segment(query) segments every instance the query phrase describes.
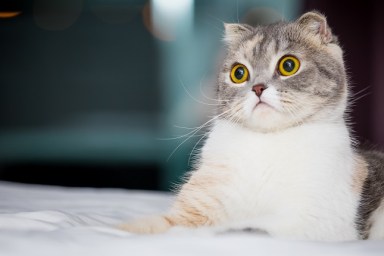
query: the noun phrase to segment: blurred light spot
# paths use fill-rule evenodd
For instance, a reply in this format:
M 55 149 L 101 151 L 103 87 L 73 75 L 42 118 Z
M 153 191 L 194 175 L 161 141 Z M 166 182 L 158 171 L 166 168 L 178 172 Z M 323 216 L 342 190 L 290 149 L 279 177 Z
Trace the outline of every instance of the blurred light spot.
M 34 18 L 37 25 L 43 29 L 56 31 L 57 30 L 63 30 L 73 25 L 80 15 L 82 10 L 83 0 L 69 0 L 63 1 L 41 0 L 34 0 Z
M 164 35 L 169 38 L 175 38 L 177 34 L 184 33 L 189 33 L 192 28 L 194 0 L 179 0 L 175 1 L 165 0 L 151 0 L 151 13 L 150 11 L 151 19 L 151 25 L 152 31 L 156 31 L 156 34 Z
M 156 30 L 156 29 L 153 25 L 151 11 L 152 13 L 151 7 L 149 3 L 147 3 L 144 7 L 142 11 L 143 22 L 148 31 L 156 38 L 163 41 L 172 41 L 176 38 L 175 37 L 171 32 L 172 31 L 164 31 Z
M 243 19 L 241 21 L 245 23 L 254 26 L 261 25 L 265 25 L 277 22 L 283 20 L 284 18 L 281 13 L 271 8 L 263 7 L 261 8 L 255 8 L 251 9 L 245 14 Z
M 21 12 L 0 12 L 0 18 L 12 18 L 17 16 L 21 14 Z
M 106 23 L 113 24 L 123 24 L 128 22 L 134 18 L 140 11 L 140 7 L 136 6 L 128 5 L 117 4 L 119 5 L 100 5 L 92 6 L 91 9 L 94 14 L 104 22 Z
M 152 0 L 152 2 L 153 6 L 156 11 L 157 12 L 167 14 L 167 16 L 174 17 L 179 17 L 183 16 L 183 14 L 187 13 L 192 9 L 194 0 L 179 0 L 175 1 L 165 0 Z

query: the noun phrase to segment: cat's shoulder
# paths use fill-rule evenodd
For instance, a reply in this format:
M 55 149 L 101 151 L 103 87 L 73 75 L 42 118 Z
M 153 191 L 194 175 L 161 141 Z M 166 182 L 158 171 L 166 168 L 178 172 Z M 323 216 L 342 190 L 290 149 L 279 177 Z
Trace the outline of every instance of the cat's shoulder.
M 365 181 L 365 192 L 373 188 L 377 195 L 384 198 L 384 151 L 375 146 L 365 143 L 358 151 L 360 155 L 364 160 L 367 166 L 368 170 L 368 174 Z M 373 194 L 369 193 L 371 195 Z
M 383 215 L 384 211 L 384 152 L 380 150 L 376 147 L 365 143 L 358 152 L 365 162 L 368 171 L 363 183 L 360 196 L 360 202 L 357 214 L 357 226 L 363 238 L 370 238 L 381 237 L 384 235 L 380 229 L 377 231 L 375 227 L 384 225 L 384 219 Z M 370 226 L 375 228 L 371 231 Z

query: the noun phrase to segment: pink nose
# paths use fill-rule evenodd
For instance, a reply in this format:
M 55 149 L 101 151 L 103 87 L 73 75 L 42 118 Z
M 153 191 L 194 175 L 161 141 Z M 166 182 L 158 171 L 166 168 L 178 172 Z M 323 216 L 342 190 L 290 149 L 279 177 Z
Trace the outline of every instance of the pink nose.
M 252 92 L 253 90 L 259 98 L 260 97 L 262 93 L 266 88 L 264 84 L 256 84 L 258 85 L 254 85 L 252 88 Z

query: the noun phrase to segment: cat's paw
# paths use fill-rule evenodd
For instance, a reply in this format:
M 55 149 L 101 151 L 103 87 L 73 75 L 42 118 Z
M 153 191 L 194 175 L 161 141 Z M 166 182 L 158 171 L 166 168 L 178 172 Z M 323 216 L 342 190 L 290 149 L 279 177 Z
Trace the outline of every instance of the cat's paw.
M 154 234 L 163 233 L 167 231 L 171 226 L 170 222 L 164 217 L 162 216 L 156 216 L 154 217 L 150 217 L 137 220 L 119 225 L 118 228 L 125 231 L 132 233 L 143 234 Z

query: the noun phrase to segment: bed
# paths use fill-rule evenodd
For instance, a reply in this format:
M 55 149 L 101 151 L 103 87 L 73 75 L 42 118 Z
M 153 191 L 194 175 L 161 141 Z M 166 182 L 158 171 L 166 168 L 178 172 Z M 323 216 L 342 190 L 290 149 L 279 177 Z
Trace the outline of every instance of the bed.
M 267 235 L 254 232 L 236 231 L 219 232 L 212 229 L 205 229 L 191 230 L 180 228 L 176 228 L 165 234 L 159 235 L 137 235 L 118 230 L 114 226 L 125 220 L 158 213 L 165 211 L 171 204 L 174 195 L 163 192 L 157 192 L 111 189 L 69 188 L 0 182 L 0 255 L 4 256 L 37 255 L 66 255 L 109 255 L 113 256 L 126 255 L 230 255 L 346 255 L 384 255 L 384 241 L 364 241 L 337 243 L 327 243 L 290 241 L 272 238 Z

